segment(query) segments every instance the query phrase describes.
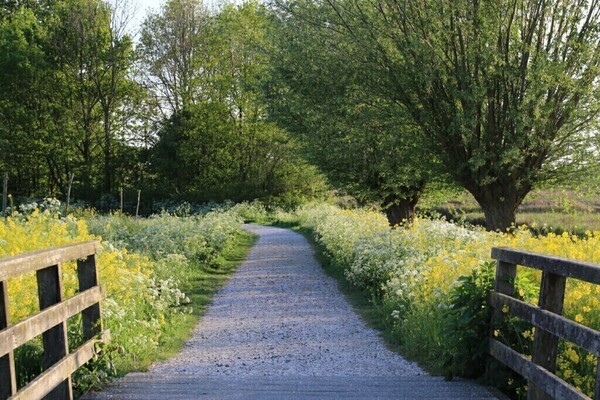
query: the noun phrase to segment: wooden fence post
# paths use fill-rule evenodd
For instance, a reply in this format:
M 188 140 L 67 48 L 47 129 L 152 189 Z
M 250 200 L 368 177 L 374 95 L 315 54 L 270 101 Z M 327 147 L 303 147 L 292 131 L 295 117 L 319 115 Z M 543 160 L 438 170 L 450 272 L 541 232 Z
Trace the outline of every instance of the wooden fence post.
M 40 311 L 62 301 L 63 292 L 59 264 L 41 269 L 36 272 L 37 277 Z M 57 325 L 42 334 L 44 353 L 44 368 L 47 369 L 67 355 L 69 351 L 68 348 L 66 320 Z M 50 400 L 58 399 L 62 400 L 67 399 L 72 400 L 73 396 L 71 384 L 71 378 L 69 377 L 60 384 L 44 398 Z
M 555 314 L 562 315 L 566 281 L 566 277 L 543 271 L 538 306 Z M 534 337 L 534 341 L 532 351 L 532 361 L 549 371 L 554 373 L 556 370 L 556 362 L 559 338 L 549 332 L 536 328 Z M 549 400 L 553 398 L 547 394 L 541 389 L 530 383 L 530 387 L 528 391 L 528 400 Z
M 0 400 L 5 400 L 17 392 L 15 367 L 13 355 L 13 350 L 0 358 Z M 9 312 L 7 292 L 7 286 L 5 281 L 0 281 L 0 330 L 1 330 L 7 327 L 9 323 Z
M 77 261 L 77 269 L 79 284 L 79 291 L 81 292 L 98 285 L 96 259 L 96 254 L 87 257 L 87 259 Z M 102 331 L 100 303 L 97 303 L 82 311 L 82 321 L 84 337 L 87 341 Z
M 123 192 L 123 188 L 121 185 L 120 190 L 120 213 L 123 214 L 124 200 Z
M 138 190 L 137 203 L 136 209 L 136 213 L 135 216 L 138 217 L 139 213 L 140 202 L 141 194 L 141 190 Z
M 8 172 L 4 173 L 3 191 L 2 210 L 3 214 L 5 212 L 7 208 L 8 188 L 8 181 L 9 175 L 8 177 Z
M 496 264 L 496 272 L 494 286 L 494 291 L 513 297 L 515 292 L 514 281 L 517 271 L 517 265 L 508 263 L 498 260 Z M 490 328 L 490 338 L 494 337 L 495 326 L 504 318 L 502 310 L 494 308 L 492 312 Z M 486 379 L 490 384 L 494 382 L 495 378 L 495 369 L 492 363 L 494 359 L 489 355 L 486 364 Z
M 68 215 L 69 208 L 70 202 L 71 191 L 74 178 L 74 173 L 71 173 L 69 179 L 68 189 L 67 196 L 67 200 L 66 204 L 65 215 Z
M 593 399 L 600 399 L 600 357 L 599 355 L 597 359 L 596 376 L 596 381 L 594 395 Z

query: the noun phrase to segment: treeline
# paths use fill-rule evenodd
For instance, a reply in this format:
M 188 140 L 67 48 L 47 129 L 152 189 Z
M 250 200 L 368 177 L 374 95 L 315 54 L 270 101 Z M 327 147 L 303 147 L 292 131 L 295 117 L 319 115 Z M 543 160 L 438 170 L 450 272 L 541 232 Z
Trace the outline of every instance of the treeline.
M 505 229 L 514 222 L 517 208 L 532 189 L 562 181 L 585 181 L 585 173 L 599 168 L 598 116 L 600 111 L 600 3 L 529 0 L 482 2 L 379 0 L 365 3 L 359 0 L 276 0 L 269 6 L 252 1 L 211 10 L 199 0 L 168 0 L 159 11 L 146 17 L 137 42 L 126 33 L 127 12 L 100 0 L 6 2 L 2 7 L 0 41 L 0 169 L 10 172 L 10 192 L 21 196 L 64 195 L 71 173 L 75 178 L 75 197 L 85 199 L 115 196 L 118 187 L 142 189 L 153 197 L 195 201 L 263 198 L 294 204 L 324 190 L 323 172 L 330 184 L 354 196 L 361 203 L 375 203 L 385 210 L 391 224 L 411 219 L 424 190 L 433 184 L 455 185 L 471 193 L 483 209 L 488 229 Z
M 0 172 L 9 172 L 9 192 L 15 197 L 66 197 L 70 178 L 74 178 L 72 197 L 101 204 L 116 204 L 120 191 L 142 189 L 144 198 L 188 200 L 197 202 L 263 198 L 291 204 L 324 191 L 325 183 L 317 169 L 303 161 L 295 143 L 285 131 L 269 120 L 264 88 L 269 80 L 269 17 L 263 6 L 250 2 L 239 6 L 227 5 L 213 12 L 196 0 L 170 0 L 157 13 L 146 16 L 137 42 L 130 35 L 131 10 L 118 8 L 103 0 L 60 0 L 3 3 L 0 14 Z
M 279 57 L 279 80 L 287 88 L 276 104 L 282 105 L 279 116 L 307 144 L 308 154 L 337 182 L 342 182 L 366 201 L 378 201 L 387 212 L 391 224 L 413 217 L 415 206 L 428 184 L 449 182 L 469 192 L 482 207 L 488 228 L 504 230 L 514 224 L 516 210 L 531 189 L 566 181 L 585 181 L 585 173 L 598 168 L 600 157 L 598 118 L 600 107 L 600 3 L 593 1 L 500 0 L 488 2 L 474 1 L 342 0 L 275 0 L 281 22 L 280 47 L 286 49 Z

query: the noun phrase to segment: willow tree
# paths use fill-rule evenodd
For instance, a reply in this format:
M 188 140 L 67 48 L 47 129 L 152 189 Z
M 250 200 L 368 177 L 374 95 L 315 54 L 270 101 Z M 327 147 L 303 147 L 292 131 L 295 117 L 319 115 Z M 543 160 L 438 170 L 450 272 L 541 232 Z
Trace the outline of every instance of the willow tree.
M 366 85 L 381 95 L 404 106 L 455 180 L 472 194 L 483 208 L 488 229 L 505 229 L 515 221 L 516 210 L 528 192 L 545 180 L 558 177 L 567 168 L 588 167 L 596 150 L 590 143 L 599 135 L 589 130 L 590 122 L 597 119 L 599 109 L 600 23 L 600 2 L 596 0 L 559 1 L 535 0 L 462 1 L 446 0 L 427 2 L 412 0 L 375 0 L 367 2 L 356 0 L 327 1 L 337 17 L 332 23 L 363 49 L 363 55 L 373 70 L 380 71 L 386 78 Z
M 392 226 L 413 219 L 417 202 L 432 174 L 437 158 L 428 151 L 416 126 L 402 105 L 372 89 L 371 85 L 386 77 L 380 71 L 373 68 L 364 56 L 364 49 L 345 34 L 333 9 L 319 3 L 297 2 L 281 8 L 279 14 L 275 38 L 279 51 L 273 54 L 271 64 L 274 70 L 272 83 L 269 89 L 271 96 L 271 116 L 299 139 L 308 158 L 320 168 L 334 186 L 352 195 L 361 203 L 379 204 Z

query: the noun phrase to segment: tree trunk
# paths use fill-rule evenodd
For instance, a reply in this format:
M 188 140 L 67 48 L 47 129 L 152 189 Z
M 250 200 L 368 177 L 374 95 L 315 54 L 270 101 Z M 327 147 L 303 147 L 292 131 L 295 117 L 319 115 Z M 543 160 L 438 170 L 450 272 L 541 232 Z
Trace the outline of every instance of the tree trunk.
M 512 187 L 487 186 L 479 189 L 476 193 L 472 193 L 482 209 L 486 220 L 486 228 L 491 231 L 496 231 L 505 232 L 516 222 L 516 211 L 529 190 L 518 190 Z
M 388 220 L 389 224 L 393 227 L 403 223 L 410 223 L 414 220 L 415 214 L 415 210 L 418 198 L 413 199 L 398 199 L 388 204 L 385 210 Z
M 516 220 L 516 210 L 519 204 L 511 204 L 507 202 L 495 202 L 495 204 L 487 204 L 486 206 L 482 206 L 486 222 L 486 228 L 491 231 L 499 231 L 504 232 L 514 224 Z

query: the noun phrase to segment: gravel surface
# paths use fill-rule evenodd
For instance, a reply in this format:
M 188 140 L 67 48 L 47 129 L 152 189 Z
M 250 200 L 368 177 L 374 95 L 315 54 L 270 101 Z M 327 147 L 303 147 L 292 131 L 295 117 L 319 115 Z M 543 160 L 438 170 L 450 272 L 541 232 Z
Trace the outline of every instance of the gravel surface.
M 303 236 L 291 231 L 273 227 L 247 225 L 245 229 L 260 235 L 260 239 L 239 269 L 215 297 L 211 306 L 178 356 L 152 367 L 151 374 L 184 376 L 195 375 L 204 377 L 231 376 L 245 377 L 256 376 L 328 376 L 333 377 L 416 376 L 425 374 L 419 367 L 387 349 L 375 330 L 369 329 L 357 315 L 338 289 L 335 280 L 325 275 L 315 258 L 312 248 Z

